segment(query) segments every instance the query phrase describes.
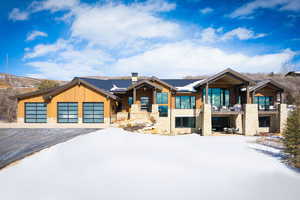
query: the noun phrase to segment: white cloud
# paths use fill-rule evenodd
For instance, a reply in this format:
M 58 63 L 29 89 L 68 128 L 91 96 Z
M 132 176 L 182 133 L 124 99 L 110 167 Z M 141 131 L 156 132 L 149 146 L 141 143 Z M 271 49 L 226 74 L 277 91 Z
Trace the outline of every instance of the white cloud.
M 30 13 L 26 11 L 21 11 L 20 9 L 16 8 L 14 8 L 9 14 L 8 18 L 11 20 L 16 21 L 21 21 L 26 20 L 30 17 L 29 16 Z
M 285 50 L 278 53 L 252 56 L 240 53 L 229 53 L 222 49 L 203 45 L 203 43 L 211 43 L 228 41 L 235 38 L 241 40 L 253 39 L 265 36 L 264 34 L 258 34 L 251 30 L 241 27 L 225 32 L 222 27 L 217 29 L 211 28 L 204 29 L 201 33 L 200 39 L 195 40 L 183 34 L 190 29 L 174 22 L 159 17 L 159 12 L 167 12 L 176 8 L 176 4 L 171 4 L 161 0 L 151 0 L 143 3 L 136 3 L 126 4 L 106 2 L 107 3 L 89 5 L 80 3 L 60 4 L 48 4 L 42 8 L 47 9 L 51 12 L 55 12 L 61 9 L 66 10 L 70 22 L 70 37 L 58 40 L 53 44 L 40 44 L 32 48 L 26 48 L 24 59 L 27 65 L 36 69 L 38 73 L 30 74 L 31 76 L 58 79 L 70 79 L 75 76 L 98 75 L 120 75 L 129 74 L 133 71 L 138 71 L 145 75 L 151 75 L 175 77 L 205 73 L 214 73 L 222 70 L 226 67 L 233 67 L 237 70 L 245 72 L 253 71 L 262 72 L 279 71 L 282 66 L 293 58 L 295 53 L 289 50 Z
M 26 41 L 31 41 L 37 38 L 38 37 L 47 37 L 48 35 L 48 34 L 44 32 L 38 31 L 34 30 L 36 31 L 33 31 L 29 34 L 28 35 L 26 39 Z
M 61 10 L 69 10 L 78 6 L 80 1 L 78 0 L 47 0 L 43 1 L 34 1 L 29 7 L 30 10 L 32 10 L 32 12 L 36 12 L 44 10 L 50 10 L 51 12 L 55 12 Z
M 200 9 L 200 13 L 203 14 L 208 14 L 214 11 L 215 10 L 209 7 L 205 7 L 207 8 Z
M 118 60 L 114 66 L 114 73 L 123 74 L 128 74 L 133 71 L 141 72 L 146 75 L 155 75 L 161 77 L 178 77 L 188 75 L 212 74 L 223 70 L 228 67 L 232 67 L 237 70 L 243 72 L 269 72 L 273 71 L 277 72 L 289 61 L 295 56 L 295 52 L 288 50 L 284 50 L 278 53 L 251 56 L 240 53 L 228 53 L 221 49 L 206 46 L 202 46 L 193 41 L 186 41 L 182 42 L 167 44 L 162 46 L 138 55 Z
M 241 40 L 255 39 L 258 38 L 264 37 L 267 35 L 263 33 L 257 34 L 256 34 L 251 30 L 244 28 L 239 27 L 239 28 L 234 29 L 228 32 L 223 35 L 222 40 L 227 40 L 231 39 L 235 37 Z
M 68 48 L 72 48 L 68 43 L 66 40 L 60 39 L 55 43 L 53 44 L 44 45 L 46 44 L 41 44 L 37 45 L 32 49 L 31 50 L 27 49 L 25 54 L 24 57 L 25 60 L 39 57 L 47 55 L 50 53 L 56 53 L 56 54 L 60 51 L 64 50 Z
M 267 34 L 261 33 L 257 34 L 253 31 L 246 28 L 239 27 L 230 31 L 223 33 L 223 29 L 221 28 L 215 29 L 210 27 L 205 29 L 200 33 L 200 41 L 204 43 L 214 43 L 222 41 L 226 41 L 230 40 L 234 38 L 241 40 L 257 39 L 258 38 L 265 37 L 266 35 Z
M 75 18 L 71 26 L 72 36 L 75 37 L 90 41 L 94 43 L 109 47 L 114 47 L 128 43 L 133 43 L 139 39 L 173 39 L 179 35 L 180 35 L 180 26 L 175 23 L 167 21 L 155 16 L 155 11 L 152 9 L 156 8 L 156 4 L 151 7 L 148 3 L 144 5 L 132 4 L 134 5 L 112 4 L 107 4 L 102 6 L 86 7 L 76 10 Z M 158 9 L 159 11 L 166 10 L 165 8 L 163 9 Z
M 261 9 L 273 9 L 289 11 L 300 11 L 300 1 L 298 0 L 267 0 L 269 1 L 263 0 L 257 0 L 250 2 L 238 8 L 232 12 L 229 16 L 229 17 L 234 18 L 241 18 L 246 17 L 254 13 L 256 10 Z

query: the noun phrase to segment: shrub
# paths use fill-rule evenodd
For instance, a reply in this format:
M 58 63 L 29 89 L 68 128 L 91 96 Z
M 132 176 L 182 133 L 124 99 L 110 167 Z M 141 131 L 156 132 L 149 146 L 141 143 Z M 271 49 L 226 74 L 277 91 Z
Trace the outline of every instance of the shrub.
M 44 80 L 40 82 L 37 86 L 39 90 L 42 90 L 47 89 L 53 87 L 59 86 L 59 83 L 55 81 L 51 80 Z
M 289 155 L 288 158 L 289 163 L 290 163 L 296 167 L 300 168 L 300 108 L 298 104 L 297 109 L 296 109 L 291 113 L 287 120 L 285 132 L 284 130 L 284 137 L 283 141 L 285 146 L 285 152 Z

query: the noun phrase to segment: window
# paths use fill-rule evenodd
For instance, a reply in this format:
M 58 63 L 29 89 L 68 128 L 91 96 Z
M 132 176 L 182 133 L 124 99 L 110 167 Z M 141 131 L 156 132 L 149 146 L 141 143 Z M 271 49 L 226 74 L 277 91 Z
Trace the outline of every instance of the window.
M 175 120 L 175 127 L 178 128 L 195 128 L 195 117 L 176 117 Z
M 273 104 L 273 97 L 267 96 L 255 96 L 254 99 L 254 103 L 257 104 L 258 104 L 258 108 L 261 110 L 266 110 L 270 107 L 269 106 Z
M 59 102 L 58 104 L 57 102 L 58 112 L 58 123 L 77 123 L 78 121 L 78 105 L 77 103 L 69 102 Z
M 128 97 L 128 104 L 130 107 L 133 103 L 133 97 Z
M 270 116 L 265 116 L 263 117 L 259 117 L 259 127 L 270 127 Z
M 176 109 L 194 109 L 195 107 L 195 96 L 176 96 L 175 101 L 175 105 Z
M 47 104 L 45 103 L 25 103 L 25 123 L 46 123 L 47 121 Z
M 104 106 L 103 102 L 84 102 L 83 105 L 83 123 L 104 123 Z
M 168 104 L 168 93 L 157 93 L 157 100 L 156 98 L 157 104 Z
M 208 93 L 208 99 L 210 104 L 218 107 L 223 106 L 229 106 L 230 102 L 230 94 L 228 89 L 218 88 L 209 88 Z M 206 91 L 205 87 L 202 92 L 203 96 L 203 100 L 205 99 Z
M 168 117 L 168 106 L 160 106 L 158 107 L 159 111 L 159 117 Z

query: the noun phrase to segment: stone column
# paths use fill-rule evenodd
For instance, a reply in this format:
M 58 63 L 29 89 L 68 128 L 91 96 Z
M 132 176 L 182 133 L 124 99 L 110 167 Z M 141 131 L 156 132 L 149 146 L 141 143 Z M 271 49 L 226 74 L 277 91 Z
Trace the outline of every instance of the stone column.
M 279 107 L 279 126 L 280 132 L 281 134 L 284 130 L 286 125 L 288 115 L 287 104 L 280 104 Z
M 238 133 L 243 133 L 243 127 L 242 114 L 237 114 L 239 115 L 236 115 L 234 119 L 235 119 L 235 127 L 239 129 Z
M 205 104 L 203 105 L 203 109 L 202 126 L 202 135 L 204 136 L 208 136 L 212 134 L 212 124 L 211 117 L 212 119 L 211 110 L 211 105 L 209 104 Z
M 252 136 L 256 134 L 258 134 L 258 109 L 257 104 L 245 104 L 244 114 L 244 129 L 243 131 L 244 135 L 248 136 Z
M 158 104 L 152 104 L 151 117 L 153 117 L 156 121 L 157 122 L 159 118 L 159 115 Z

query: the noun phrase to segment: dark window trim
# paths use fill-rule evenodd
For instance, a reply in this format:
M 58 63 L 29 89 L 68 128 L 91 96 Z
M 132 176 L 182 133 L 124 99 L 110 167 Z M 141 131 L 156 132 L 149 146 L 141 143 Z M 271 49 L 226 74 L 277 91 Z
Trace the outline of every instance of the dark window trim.
M 57 102 L 57 113 L 56 112 L 57 116 L 57 123 L 78 123 L 78 102 Z M 76 113 L 77 117 L 75 118 L 71 118 L 72 119 L 76 119 L 76 122 L 72 122 L 68 121 L 71 119 L 69 118 L 66 118 L 69 120 L 66 122 L 59 122 L 59 106 L 58 105 L 61 103 L 66 103 L 64 104 L 69 103 L 67 104 L 72 103 L 76 103 L 77 107 L 77 115 Z
M 220 103 L 219 101 L 220 106 L 228 106 L 230 105 L 231 95 L 230 90 L 227 88 L 209 88 L 208 94 L 211 106 L 212 104 L 213 106 L 213 99 L 212 97 L 213 93 L 213 89 L 220 89 L 220 94 L 219 92 L 220 99 Z M 206 89 L 207 88 L 203 88 L 202 91 L 202 98 L 203 102 L 205 101 Z M 228 105 L 226 105 L 226 93 L 228 90 L 228 97 L 229 97 L 228 101 Z M 221 104 L 222 102 L 223 100 L 223 104 Z M 220 97 L 224 96 L 223 97 L 223 98 Z
M 259 120 L 259 128 L 267 128 L 271 127 L 271 117 L 269 116 L 260 116 L 258 120 Z M 265 121 L 263 121 L 264 123 L 261 122 L 262 118 L 265 118 Z
M 104 116 L 104 102 L 83 102 L 82 107 L 82 115 L 83 113 L 82 118 L 82 122 L 85 123 L 92 123 L 103 124 L 105 119 Z M 84 112 L 84 105 L 87 103 L 97 104 L 101 104 L 103 105 L 102 109 L 103 107 L 103 118 L 93 118 L 95 117 L 91 118 L 84 118 L 85 114 L 84 115 L 85 110 Z M 103 119 L 103 121 L 101 122 L 94 122 L 96 121 L 90 122 L 85 122 L 85 119 L 94 119 L 92 120 L 99 119 Z M 94 111 L 95 111 L 93 108 L 93 114 L 94 116 Z M 93 107 L 94 109 L 94 104 Z
M 196 117 L 179 117 L 175 117 L 175 128 L 196 128 Z M 185 125 L 184 127 L 183 118 L 187 118 L 191 119 L 191 118 L 195 121 L 194 122 L 192 127 L 186 126 Z M 180 119 L 180 124 L 179 127 L 176 123 L 176 119 Z
M 175 109 L 195 109 L 196 107 L 196 96 L 193 96 L 183 95 L 181 96 L 175 96 Z M 189 102 L 190 108 L 182 108 L 182 97 L 189 97 Z M 178 97 L 180 100 L 179 99 L 180 103 L 180 108 L 177 107 L 176 100 Z M 192 106 L 192 100 L 191 102 L 192 98 L 192 96 L 195 100 L 194 99 L 195 105 Z
M 47 103 L 43 102 L 24 102 L 24 123 L 47 123 L 48 118 L 48 114 Z M 26 105 L 30 105 L 28 104 L 44 104 L 46 108 L 46 113 L 44 114 L 31 114 L 29 115 L 34 115 L 37 117 L 33 118 L 27 118 L 26 115 Z M 43 119 L 47 119 L 43 122 L 36 122 L 38 121 L 32 122 L 28 122 L 27 119 L 36 119 L 34 120 Z M 38 115 L 45 115 L 45 118 L 37 118 Z M 37 109 L 34 111 L 38 111 Z M 38 107 L 36 106 L 35 106 L 36 108 Z
M 158 106 L 159 112 L 159 117 L 167 117 L 169 116 L 168 112 L 169 114 L 169 106 L 167 105 L 160 105 Z M 160 111 L 159 107 L 163 106 L 161 107 L 167 107 L 167 113 L 166 111 L 167 115 L 166 116 L 164 115 L 162 116 Z
M 156 104 L 163 105 L 167 105 L 169 102 L 169 93 L 167 92 L 160 92 L 156 93 Z M 165 103 L 160 103 L 158 99 L 159 99 L 158 96 L 158 94 L 166 94 L 167 96 L 167 102 Z

